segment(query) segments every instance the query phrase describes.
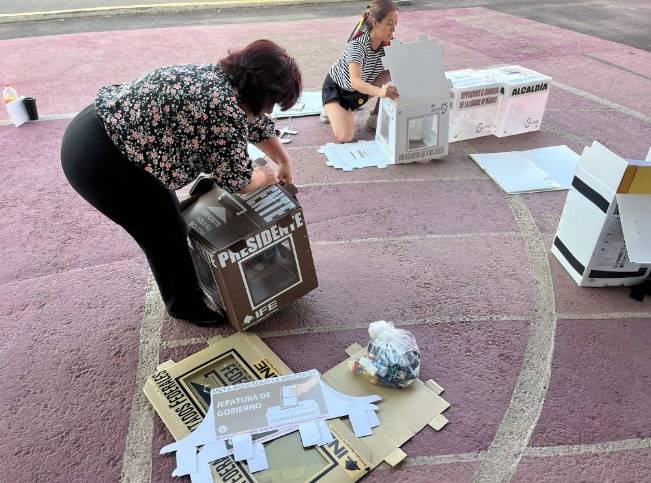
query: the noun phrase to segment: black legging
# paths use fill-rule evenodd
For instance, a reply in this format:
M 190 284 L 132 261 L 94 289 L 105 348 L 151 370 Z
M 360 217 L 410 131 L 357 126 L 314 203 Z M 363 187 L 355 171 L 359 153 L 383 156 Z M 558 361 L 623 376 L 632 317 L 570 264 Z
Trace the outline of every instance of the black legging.
M 63 138 L 61 154 L 63 170 L 72 187 L 93 206 L 113 221 L 121 226 L 134 238 L 146 255 L 169 314 L 177 318 L 199 321 L 215 318 L 215 313 L 207 308 L 202 298 L 187 242 L 187 227 L 179 212 L 178 201 L 174 192 L 164 186 L 152 175 L 128 160 L 118 149 L 107 134 L 93 104 L 81 111 L 70 123 Z

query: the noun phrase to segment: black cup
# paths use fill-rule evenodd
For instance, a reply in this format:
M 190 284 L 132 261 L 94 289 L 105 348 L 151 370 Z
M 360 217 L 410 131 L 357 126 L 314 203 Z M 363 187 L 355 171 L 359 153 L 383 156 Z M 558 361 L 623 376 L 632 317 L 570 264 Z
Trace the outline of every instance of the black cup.
M 32 97 L 26 97 L 22 100 L 30 120 L 34 121 L 38 119 L 38 113 L 36 104 L 36 100 Z

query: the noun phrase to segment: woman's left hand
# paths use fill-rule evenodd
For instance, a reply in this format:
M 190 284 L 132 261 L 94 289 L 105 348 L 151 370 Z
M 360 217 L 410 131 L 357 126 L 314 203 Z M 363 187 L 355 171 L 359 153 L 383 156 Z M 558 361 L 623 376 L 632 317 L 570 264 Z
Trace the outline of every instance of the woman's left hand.
M 284 185 L 284 184 L 291 183 L 293 179 L 293 167 L 291 161 L 287 161 L 279 164 L 279 169 L 277 175 L 279 182 Z

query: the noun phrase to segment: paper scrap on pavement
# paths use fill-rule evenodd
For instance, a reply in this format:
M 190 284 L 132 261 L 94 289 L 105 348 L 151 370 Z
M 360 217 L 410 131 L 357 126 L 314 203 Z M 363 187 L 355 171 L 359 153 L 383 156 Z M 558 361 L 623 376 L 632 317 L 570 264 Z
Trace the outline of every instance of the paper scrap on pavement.
M 272 113 L 272 117 L 277 118 L 281 118 L 307 116 L 320 114 L 322 107 L 322 95 L 321 91 L 303 91 L 301 95 L 294 106 L 285 111 L 283 111 L 279 105 L 275 105 Z
M 367 167 L 373 167 L 384 168 L 388 165 L 393 163 L 385 152 L 376 141 L 360 141 L 353 143 L 343 143 L 341 144 L 329 143 L 321 148 L 328 159 L 325 165 L 346 171 Z
M 507 193 L 511 194 L 569 189 L 573 180 L 579 158 L 577 154 L 565 145 L 561 145 L 518 152 L 486 153 L 470 154 L 471 158 Z

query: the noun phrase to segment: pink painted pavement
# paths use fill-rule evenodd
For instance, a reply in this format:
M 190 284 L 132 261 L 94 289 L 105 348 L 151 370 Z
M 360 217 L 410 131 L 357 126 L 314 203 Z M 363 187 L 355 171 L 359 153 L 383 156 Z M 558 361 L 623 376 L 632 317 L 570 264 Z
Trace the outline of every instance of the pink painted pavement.
M 400 469 L 379 468 L 367 481 L 467 481 L 494 476 L 495 467 L 510 465 L 512 481 L 647 481 L 651 479 L 650 373 L 651 301 L 633 302 L 625 288 L 591 289 L 578 288 L 548 251 L 565 199 L 564 191 L 508 197 L 471 161 L 467 154 L 566 144 L 576 151 L 596 138 L 626 157 L 642 158 L 650 142 L 651 53 L 481 8 L 403 13 L 398 34 L 407 41 L 426 33 L 441 41 L 447 70 L 516 62 L 550 74 L 558 82 L 588 95 L 553 86 L 541 131 L 511 138 L 485 138 L 453 144 L 446 160 L 345 173 L 326 167 L 318 145 L 330 140 L 329 129 L 313 117 L 294 121 L 299 132 L 291 146 L 320 282 L 319 288 L 255 329 L 294 371 L 316 368 L 323 371 L 340 361 L 351 342 L 365 343 L 367 323 L 383 318 L 409 324 L 424 352 L 422 378 L 433 378 L 445 388 L 450 423 L 441 433 L 426 428 L 403 447 L 410 457 Z M 59 143 L 67 120 L 34 122 L 18 129 L 0 125 L 3 229 L 0 233 L 0 317 L 5 331 L 0 346 L 0 397 L 3 403 L 0 455 L 5 463 L 1 481 L 119 481 L 123 475 L 146 475 L 145 481 L 171 481 L 172 458 L 157 453 L 172 438 L 155 415 L 139 407 L 140 381 L 157 362 L 182 358 L 202 348 L 209 336 L 232 334 L 231 327 L 197 328 L 162 316 L 153 322 L 147 264 L 135 244 L 123 231 L 94 211 L 68 186 L 59 168 Z M 22 92 L 36 97 L 41 116 L 76 112 L 92 101 L 99 86 L 125 81 L 161 64 L 216 61 L 229 49 L 264 36 L 285 45 L 300 60 L 307 89 L 318 89 L 328 65 L 337 57 L 354 19 L 329 18 L 291 22 L 167 28 L 1 40 L 0 72 Z M 537 363 L 540 393 L 533 411 L 519 405 L 525 368 Z M 515 456 L 499 449 L 513 446 Z

